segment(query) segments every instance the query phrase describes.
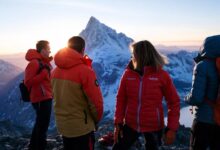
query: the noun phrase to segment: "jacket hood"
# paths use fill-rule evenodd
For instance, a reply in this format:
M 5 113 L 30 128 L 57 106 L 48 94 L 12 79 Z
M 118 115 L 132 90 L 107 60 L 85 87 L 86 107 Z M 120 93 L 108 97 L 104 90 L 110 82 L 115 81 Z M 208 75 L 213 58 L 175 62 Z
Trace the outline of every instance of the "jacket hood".
M 204 42 L 202 50 L 200 54 L 198 54 L 202 57 L 209 58 L 215 58 L 220 57 L 220 35 L 215 35 L 213 36 L 207 37 Z
M 52 61 L 53 57 L 46 58 L 44 57 L 34 49 L 29 49 L 26 54 L 25 57 L 26 60 L 29 61 L 36 59 L 42 60 L 42 61 L 46 62 L 50 63 L 48 62 Z
M 54 61 L 55 59 L 55 64 L 60 68 L 62 68 L 67 69 L 72 67 L 76 65 L 83 64 L 84 64 L 91 67 L 92 60 L 87 56 L 83 57 L 81 54 L 74 50 L 70 48 L 64 48 L 60 50 L 59 50 L 55 56 Z

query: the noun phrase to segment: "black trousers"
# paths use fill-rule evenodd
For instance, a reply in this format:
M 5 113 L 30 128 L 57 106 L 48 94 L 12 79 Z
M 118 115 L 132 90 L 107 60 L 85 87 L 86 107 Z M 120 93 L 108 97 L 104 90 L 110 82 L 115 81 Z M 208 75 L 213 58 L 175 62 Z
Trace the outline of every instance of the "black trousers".
M 220 126 L 215 125 L 207 123 L 199 122 L 195 120 L 194 119 L 193 124 L 191 130 L 190 146 L 190 150 L 206 150 L 208 147 L 209 149 L 210 150 L 220 150 Z
M 114 145 L 112 150 L 128 150 L 130 148 L 140 135 L 142 133 L 139 133 L 126 125 L 124 125 L 123 128 L 123 136 L 121 139 L 119 136 L 119 142 Z M 145 149 L 148 150 L 158 150 L 158 148 L 161 144 L 162 132 L 162 130 L 158 130 L 160 131 L 152 132 L 147 132 L 143 133 L 145 138 Z
M 32 103 L 32 105 L 36 113 L 36 119 L 34 127 L 32 131 L 32 133 L 29 146 L 29 150 L 45 150 L 47 142 L 46 141 L 47 136 L 47 132 L 49 125 L 51 113 L 52 101 L 52 99 L 48 99 L 48 100 L 36 103 Z
M 62 139 L 63 137 L 64 150 L 94 150 L 94 146 L 95 140 L 94 132 L 93 131 L 85 135 L 77 137 L 73 137 L 71 138 L 63 136 Z

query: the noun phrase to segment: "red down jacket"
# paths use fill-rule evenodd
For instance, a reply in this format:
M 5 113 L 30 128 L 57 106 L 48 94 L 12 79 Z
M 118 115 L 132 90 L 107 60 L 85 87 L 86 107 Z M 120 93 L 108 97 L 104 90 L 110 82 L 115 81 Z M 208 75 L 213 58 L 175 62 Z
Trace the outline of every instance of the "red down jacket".
M 168 107 L 168 128 L 175 131 L 179 128 L 180 104 L 180 100 L 175 88 L 170 77 L 168 73 L 161 68 L 157 71 L 154 67 L 148 66 L 144 68 L 144 75 L 140 76 L 138 73 L 131 69 L 131 67 L 127 67 L 122 77 L 121 81 L 117 95 L 115 116 L 114 120 L 115 124 L 122 123 L 126 123 L 130 127 L 139 132 L 146 132 L 157 131 L 164 128 L 164 112 L 162 104 L 163 97 L 165 97 L 166 102 Z
M 55 117 L 57 125 L 58 130 L 63 136 L 68 137 L 78 137 L 89 133 L 94 130 L 96 124 L 101 120 L 103 113 L 103 99 L 102 95 L 101 90 L 96 79 L 96 75 L 94 71 L 91 67 L 91 61 L 88 57 L 84 57 L 79 53 L 75 50 L 70 48 L 64 48 L 57 52 L 54 59 L 57 66 L 52 73 L 52 87 L 54 95 L 54 105 Z
M 52 90 L 49 73 L 47 69 L 42 69 L 40 73 L 38 73 L 39 69 L 40 69 L 40 65 L 38 61 L 39 59 L 45 67 L 45 65 L 48 65 L 51 69 L 52 67 L 50 63 L 51 59 L 52 61 L 52 57 L 50 58 L 45 58 L 39 53 L 34 49 L 30 49 L 26 54 L 25 58 L 29 62 L 25 70 L 25 79 L 24 77 L 25 84 L 28 88 L 30 91 L 30 98 L 32 103 L 34 103 L 50 99 L 52 98 Z

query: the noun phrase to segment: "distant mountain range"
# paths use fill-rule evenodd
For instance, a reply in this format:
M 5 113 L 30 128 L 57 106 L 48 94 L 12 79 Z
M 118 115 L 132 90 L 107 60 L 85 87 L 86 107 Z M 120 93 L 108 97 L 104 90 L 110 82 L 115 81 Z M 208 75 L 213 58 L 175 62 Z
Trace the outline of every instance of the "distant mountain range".
M 13 64 L 13 65 L 18 67 L 24 70 L 25 66 L 26 68 L 27 62 L 25 59 L 25 53 L 18 53 L 16 54 L 2 55 L 0 55 L 0 59 L 10 63 Z
M 17 75 L 23 71 L 22 69 L 14 65 L 10 64 L 10 63 L 0 59 L 0 93 L 3 93 L 3 88 L 5 88 L 5 87 L 8 83 L 10 81 L 16 77 L 17 77 Z
M 130 60 L 131 55 L 130 54 L 129 46 L 134 40 L 122 33 L 118 33 L 95 18 L 91 17 L 86 27 L 80 34 L 86 41 L 86 52 L 93 60 L 93 67 L 96 72 L 102 91 L 104 97 L 105 117 L 113 118 L 113 116 L 115 105 L 115 98 L 120 80 L 122 74 L 127 65 Z M 14 78 L 8 79 L 11 81 L 4 85 L 4 89 L 0 94 L 0 120 L 9 120 L 13 123 L 24 126 L 29 127 L 33 127 L 34 117 L 34 113 L 30 104 L 28 103 L 21 103 L 19 100 L 20 94 L 18 88 L 19 81 L 23 79 L 23 75 L 21 72 L 21 70 L 16 67 L 12 68 L 8 67 L 10 63 L 2 63 L 2 68 L 7 68 L 7 71 L 0 72 L 1 80 L 4 81 L 8 74 L 15 74 Z M 193 59 L 197 52 L 179 51 L 175 51 L 175 53 L 165 51 L 161 51 L 168 57 L 170 63 L 163 68 L 170 73 L 178 92 L 182 99 L 190 89 L 191 85 L 192 77 L 192 72 L 194 64 Z M 52 119 L 51 128 L 55 127 L 54 123 L 54 119 Z M 2 79 L 4 72 L 8 73 Z M 10 62 L 14 61 L 10 58 Z M 24 59 L 23 53 L 22 55 L 23 59 Z M 19 61 L 21 59 L 16 59 Z M 14 70 L 19 69 L 16 71 Z M 0 63 L 1 66 L 1 60 Z

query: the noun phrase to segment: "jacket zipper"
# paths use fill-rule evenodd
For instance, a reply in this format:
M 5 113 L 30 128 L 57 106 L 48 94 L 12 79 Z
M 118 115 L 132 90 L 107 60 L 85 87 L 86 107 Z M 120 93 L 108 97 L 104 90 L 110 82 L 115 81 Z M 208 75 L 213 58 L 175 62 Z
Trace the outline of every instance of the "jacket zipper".
M 43 96 L 45 96 L 45 91 L 42 86 L 43 85 L 40 85 L 41 91 Z
M 140 115 L 141 103 L 142 89 L 142 81 L 143 83 L 142 79 L 143 81 L 143 76 L 141 76 L 140 81 L 139 90 L 138 103 L 137 117 L 137 131 L 140 132 Z
M 125 119 L 127 116 L 127 111 L 128 107 L 126 107 L 125 112 Z
M 160 115 L 159 108 L 157 108 L 157 115 L 158 123 L 158 127 L 160 127 Z

